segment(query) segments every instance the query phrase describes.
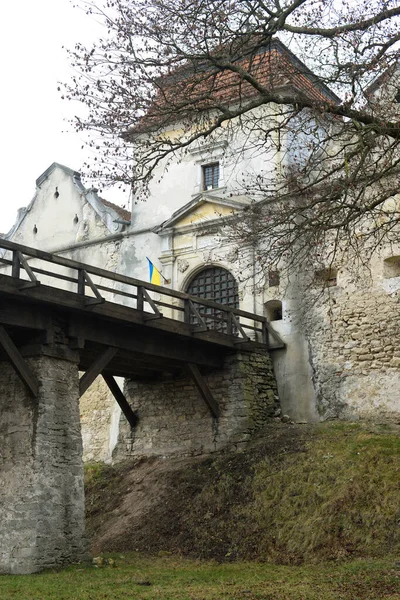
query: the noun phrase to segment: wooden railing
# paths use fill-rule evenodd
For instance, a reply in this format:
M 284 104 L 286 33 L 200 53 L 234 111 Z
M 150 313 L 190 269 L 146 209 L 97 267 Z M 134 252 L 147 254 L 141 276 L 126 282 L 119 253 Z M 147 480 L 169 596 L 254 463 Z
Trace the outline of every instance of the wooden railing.
M 268 322 L 265 317 L 171 289 L 149 283 L 127 276 L 2 239 L 0 239 L 0 247 L 6 251 L 0 261 L 4 266 L 0 273 L 7 274 L 19 280 L 19 289 L 27 289 L 44 284 L 71 291 L 83 297 L 83 305 L 93 305 L 108 302 L 126 305 L 143 312 L 144 321 L 166 317 L 189 323 L 196 331 L 216 330 L 225 335 L 234 336 L 238 344 L 249 341 L 261 342 L 269 347 L 272 340 L 272 347 L 283 347 L 284 343 Z

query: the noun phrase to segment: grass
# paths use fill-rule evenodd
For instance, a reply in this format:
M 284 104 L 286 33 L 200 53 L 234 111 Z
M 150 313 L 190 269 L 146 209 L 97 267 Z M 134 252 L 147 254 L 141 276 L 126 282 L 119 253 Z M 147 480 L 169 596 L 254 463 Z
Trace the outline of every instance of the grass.
M 379 435 L 360 426 L 339 423 L 321 427 L 315 437 L 305 445 L 304 453 L 286 456 L 281 469 L 275 471 L 273 462 L 267 457 L 257 464 L 252 484 L 254 493 L 253 502 L 238 511 L 244 520 L 252 521 L 254 530 L 253 551 L 258 558 L 271 560 L 286 556 L 286 560 L 339 559 L 350 556 L 382 556 L 400 549 L 399 523 L 400 437 L 392 435 Z M 261 536 L 262 531 L 269 531 L 269 536 Z
M 267 564 L 237 562 L 228 564 L 218 564 L 214 562 L 202 562 L 169 556 L 146 558 L 133 552 L 122 557 L 114 555 L 116 567 L 77 566 L 58 571 L 48 571 L 40 574 L 27 576 L 0 576 L 0 600 L 177 600 L 324 600 L 400 600 L 400 571 L 394 560 L 388 559 L 377 561 L 355 561 L 339 564 L 335 563 L 303 566 L 279 566 Z
M 124 533 L 108 541 L 103 551 L 124 552 L 137 549 L 141 552 L 156 554 L 161 550 L 189 557 L 222 561 L 257 560 L 279 564 L 297 564 L 365 558 L 382 558 L 400 552 L 400 512 L 399 507 L 400 455 L 400 438 L 396 428 L 339 422 L 310 426 L 270 426 L 254 446 L 241 453 L 220 455 L 195 463 L 169 475 L 168 491 L 149 512 L 132 521 L 123 513 Z M 117 474 L 122 467 L 117 466 L 113 478 L 108 482 L 100 478 L 87 487 L 89 532 L 94 540 L 97 531 L 108 530 L 107 510 L 113 511 L 124 496 L 123 487 L 126 483 L 127 466 L 123 465 L 120 478 Z M 110 481 L 112 481 L 109 507 L 105 499 Z
M 139 462 L 114 466 L 94 465 L 86 467 L 88 530 L 92 538 L 109 530 L 112 517 L 120 516 L 123 531 L 108 539 L 106 551 L 114 551 L 116 567 L 83 565 L 26 576 L 0 576 L 0 600 L 343 600 L 400 600 L 400 562 L 395 558 L 400 546 L 399 477 L 400 440 L 397 428 L 366 424 L 327 423 L 315 426 L 270 426 L 251 447 L 240 453 L 226 454 L 186 463 L 180 470 L 158 473 L 156 479 L 167 477 L 158 502 L 132 519 L 125 501 L 133 487 L 130 477 Z M 152 470 L 157 463 L 153 461 L 139 463 Z

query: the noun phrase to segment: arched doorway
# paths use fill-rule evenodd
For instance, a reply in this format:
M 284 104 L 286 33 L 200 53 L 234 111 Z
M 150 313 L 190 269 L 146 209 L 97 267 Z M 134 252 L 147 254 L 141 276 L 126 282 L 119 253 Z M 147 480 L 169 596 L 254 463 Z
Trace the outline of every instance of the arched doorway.
M 221 267 L 212 266 L 204 269 L 199 272 L 192 278 L 187 287 L 187 293 L 193 296 L 209 299 L 217 303 L 226 305 L 235 308 L 239 308 L 239 303 L 238 286 L 236 280 L 228 270 Z M 207 326 L 220 331 L 227 331 L 227 326 L 226 315 L 214 308 L 201 305 L 196 305 L 197 309 L 206 322 Z M 196 319 L 192 314 L 191 318 L 192 324 L 197 324 Z

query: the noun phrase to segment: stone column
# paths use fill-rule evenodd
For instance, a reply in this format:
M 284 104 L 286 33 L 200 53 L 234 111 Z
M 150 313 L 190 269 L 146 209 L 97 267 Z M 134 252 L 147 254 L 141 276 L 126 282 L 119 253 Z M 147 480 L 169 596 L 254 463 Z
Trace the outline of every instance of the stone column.
M 80 561 L 86 557 L 86 543 L 84 533 L 84 501 L 82 447 L 79 417 L 79 382 L 77 358 L 71 352 L 68 359 L 41 354 L 26 359 L 39 382 L 39 396 L 34 399 L 20 380 L 10 363 L 4 362 L 0 364 L 0 573 L 27 574 L 46 568 Z

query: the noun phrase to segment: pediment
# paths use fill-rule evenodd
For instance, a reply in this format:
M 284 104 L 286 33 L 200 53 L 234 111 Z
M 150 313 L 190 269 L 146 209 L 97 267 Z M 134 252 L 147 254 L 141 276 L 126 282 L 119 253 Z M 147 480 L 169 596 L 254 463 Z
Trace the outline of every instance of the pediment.
M 180 228 L 194 226 L 207 222 L 214 221 L 220 218 L 231 216 L 248 205 L 249 201 L 245 196 L 229 198 L 224 198 L 208 193 L 204 193 L 197 196 L 191 201 L 172 214 L 171 218 L 166 221 L 154 230 L 158 233 L 173 228 Z

